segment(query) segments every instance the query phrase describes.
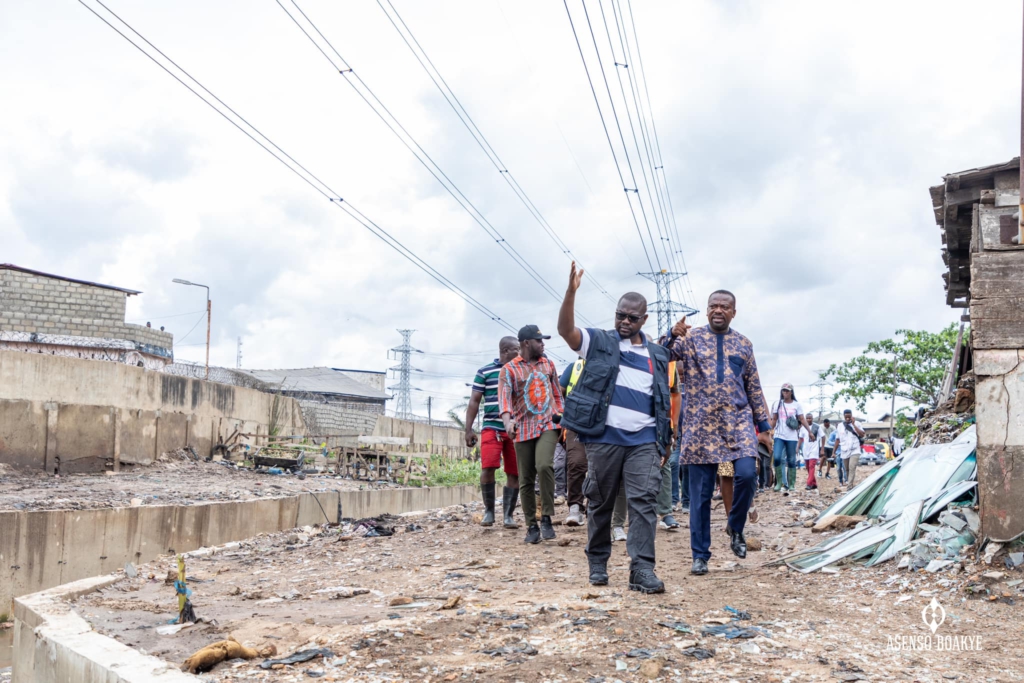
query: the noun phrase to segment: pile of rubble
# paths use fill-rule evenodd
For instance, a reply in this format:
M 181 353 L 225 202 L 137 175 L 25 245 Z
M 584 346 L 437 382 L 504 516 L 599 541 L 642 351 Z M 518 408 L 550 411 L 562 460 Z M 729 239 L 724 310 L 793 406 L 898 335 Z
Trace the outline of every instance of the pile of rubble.
M 907 450 L 901 456 L 881 467 L 819 515 L 813 524 L 816 530 L 823 531 L 841 521 L 856 524 L 852 528 L 812 547 L 784 556 L 780 561 L 802 572 L 812 572 L 842 561 L 856 562 L 871 566 L 885 562 L 909 550 L 914 559 L 905 560 L 907 567 L 936 562 L 935 568 L 945 567 L 946 554 L 974 544 L 980 525 L 978 515 L 968 508 L 974 505 L 977 485 L 976 430 L 972 425 L 950 443 L 921 446 Z M 939 525 L 927 523 L 937 518 Z

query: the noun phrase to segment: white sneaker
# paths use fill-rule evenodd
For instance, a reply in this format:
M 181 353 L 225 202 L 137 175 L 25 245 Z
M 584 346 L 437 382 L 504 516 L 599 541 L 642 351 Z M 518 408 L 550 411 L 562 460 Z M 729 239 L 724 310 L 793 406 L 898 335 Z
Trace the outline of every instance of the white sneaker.
M 623 527 L 613 527 L 612 534 L 612 538 L 613 542 L 623 542 L 627 540 L 627 535 Z
M 581 512 L 579 505 L 575 504 L 570 507 L 569 513 L 564 523 L 568 527 L 575 527 L 582 526 L 584 522 L 584 518 Z
M 559 495 L 554 498 L 553 503 L 555 505 L 561 505 L 565 503 L 566 501 L 564 497 L 564 496 Z

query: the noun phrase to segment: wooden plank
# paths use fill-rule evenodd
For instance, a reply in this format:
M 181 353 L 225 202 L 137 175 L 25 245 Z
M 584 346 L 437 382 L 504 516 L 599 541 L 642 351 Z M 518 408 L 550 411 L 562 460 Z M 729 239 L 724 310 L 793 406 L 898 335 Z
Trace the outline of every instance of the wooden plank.
M 373 436 L 360 435 L 357 440 L 359 444 L 376 445 L 389 445 L 404 446 L 409 445 L 410 441 L 407 437 Z
M 980 186 L 961 189 L 946 192 L 944 203 L 948 211 L 951 207 L 963 204 L 969 204 L 980 201 L 982 189 L 992 189 L 990 184 L 988 188 L 984 188 Z
M 981 280 L 985 279 L 992 280 L 1001 280 L 1020 279 L 1024 270 L 1024 251 L 1014 252 L 983 252 L 975 255 L 971 262 L 972 270 L 972 279 Z
M 1018 210 L 1018 206 L 993 207 L 983 206 L 979 213 L 979 218 L 982 248 L 986 250 L 1012 250 L 1023 249 L 1016 245 L 1008 244 L 1008 237 L 1016 232 L 1016 220 L 1012 217 Z
M 1024 297 L 1024 276 L 1013 279 L 974 279 L 971 283 L 971 289 L 974 297 L 981 299 L 987 299 L 995 297 Z
M 983 321 L 977 321 L 974 317 L 974 310 L 975 302 L 971 302 L 972 327 L 972 345 L 975 350 L 988 349 L 1017 349 L 1024 348 L 1024 323 L 1017 321 L 991 319 Z
M 981 321 L 993 320 L 1006 321 L 1016 321 L 1022 324 L 1022 332 L 1024 332 L 1024 297 L 1009 297 L 975 298 L 972 302 L 972 321 L 981 325 Z

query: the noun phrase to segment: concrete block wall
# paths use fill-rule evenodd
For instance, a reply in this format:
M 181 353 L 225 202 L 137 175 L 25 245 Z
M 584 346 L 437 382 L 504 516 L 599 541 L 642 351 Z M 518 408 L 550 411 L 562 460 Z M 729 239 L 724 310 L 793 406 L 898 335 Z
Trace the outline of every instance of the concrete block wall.
M 125 323 L 126 292 L 11 270 L 0 270 L 0 330 L 33 333 L 128 340 L 169 351 L 173 345 L 173 336 L 169 333 L 139 325 Z
M 234 431 L 252 434 L 269 434 L 275 396 L 260 391 L 160 373 L 126 365 L 0 350 L 0 462 L 20 468 L 41 469 L 49 473 L 98 471 L 120 463 L 148 464 L 163 453 L 192 445 L 204 457 Z M 305 434 L 305 427 L 297 400 L 278 396 L 278 434 Z
M 117 571 L 127 562 L 144 563 L 164 554 L 174 554 L 246 539 L 259 535 L 309 525 L 338 522 L 340 517 L 356 519 L 384 514 L 400 514 L 471 503 L 480 495 L 477 486 L 340 491 L 326 491 L 258 500 L 91 510 L 7 511 L 0 513 L 0 615 L 9 614 L 12 599 L 66 583 Z

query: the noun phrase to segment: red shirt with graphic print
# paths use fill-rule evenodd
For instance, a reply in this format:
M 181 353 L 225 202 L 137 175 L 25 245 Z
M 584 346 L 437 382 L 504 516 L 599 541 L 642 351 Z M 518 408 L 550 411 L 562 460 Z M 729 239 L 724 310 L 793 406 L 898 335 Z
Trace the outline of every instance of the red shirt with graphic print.
M 553 363 L 545 357 L 529 362 L 519 356 L 503 366 L 499 375 L 498 392 L 500 414 L 508 412 L 517 423 L 515 442 L 521 442 L 537 438 L 546 431 L 557 429 L 552 417 L 562 414 L 564 407 L 557 371 Z

